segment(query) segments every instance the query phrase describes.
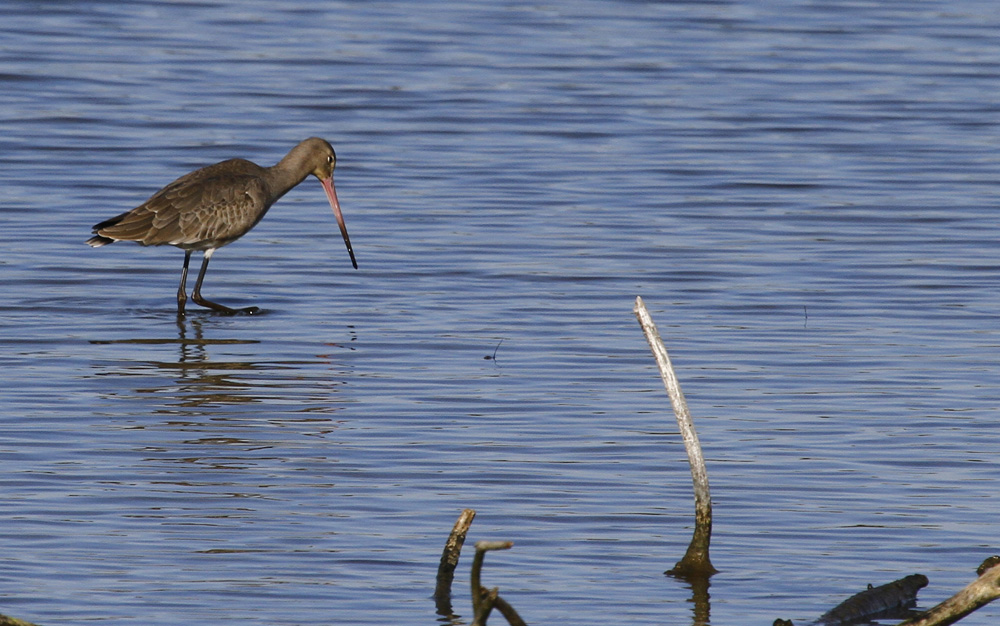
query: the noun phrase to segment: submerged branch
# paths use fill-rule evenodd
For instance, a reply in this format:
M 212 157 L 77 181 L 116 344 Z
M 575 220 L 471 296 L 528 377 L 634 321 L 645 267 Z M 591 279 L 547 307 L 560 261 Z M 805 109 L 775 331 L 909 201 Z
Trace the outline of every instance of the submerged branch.
M 447 616 L 452 614 L 451 595 L 451 589 L 454 578 L 454 574 L 467 533 L 476 514 L 473 509 L 464 509 L 455 524 L 447 540 L 443 550 L 439 566 L 434 597 L 438 614 Z
M 499 597 L 497 587 L 489 590 L 481 586 L 481 571 L 486 551 L 511 549 L 513 542 L 507 541 L 479 541 L 475 543 L 476 552 L 473 562 L 471 576 L 471 588 L 474 616 L 472 626 L 484 626 L 492 609 L 496 606 Z
M 507 619 L 509 626 L 527 626 L 516 610 L 501 597 L 498 594 L 494 602 L 494 608 L 502 614 Z
M 656 327 L 641 298 L 637 296 L 634 311 L 652 351 L 671 402 L 687 452 L 695 492 L 695 531 L 684 557 L 666 573 L 685 578 L 703 576 L 710 576 L 718 571 L 711 564 L 709 556 L 712 522 L 712 510 L 707 472 L 699 441 L 683 394 L 668 355 Z

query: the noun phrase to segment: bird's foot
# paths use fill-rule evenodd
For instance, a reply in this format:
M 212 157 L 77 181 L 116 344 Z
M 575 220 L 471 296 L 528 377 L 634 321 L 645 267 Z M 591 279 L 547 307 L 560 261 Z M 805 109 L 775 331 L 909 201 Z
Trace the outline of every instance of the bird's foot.
M 202 298 L 199 294 L 191 297 L 197 304 L 223 314 L 228 315 L 254 315 L 260 312 L 259 307 L 254 306 L 236 309 Z

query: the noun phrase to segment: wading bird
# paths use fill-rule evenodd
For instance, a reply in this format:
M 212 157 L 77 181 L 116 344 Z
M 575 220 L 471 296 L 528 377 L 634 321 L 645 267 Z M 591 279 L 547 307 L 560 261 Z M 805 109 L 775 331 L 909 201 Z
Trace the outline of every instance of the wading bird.
M 201 288 L 210 258 L 217 249 L 240 238 L 256 225 L 275 202 L 311 174 L 319 179 L 331 205 L 355 270 L 357 266 L 332 179 L 336 156 L 330 143 L 316 137 L 300 142 L 275 166 L 262 167 L 244 159 L 230 159 L 192 172 L 167 185 L 138 207 L 95 225 L 88 245 L 98 247 L 119 241 L 134 241 L 142 245 L 173 245 L 186 251 L 177 295 L 178 315 L 184 315 L 186 299 L 186 281 L 191 252 L 202 250 L 204 257 L 192 295 L 194 303 L 227 314 L 259 312 L 257 307 L 233 309 L 201 297 Z

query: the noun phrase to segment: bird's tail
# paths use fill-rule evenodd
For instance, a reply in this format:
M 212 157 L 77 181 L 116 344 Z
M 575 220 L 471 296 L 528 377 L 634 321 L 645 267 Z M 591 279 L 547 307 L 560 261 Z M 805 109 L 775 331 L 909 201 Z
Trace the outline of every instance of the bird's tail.
M 119 239 L 102 235 L 100 233 L 101 230 L 117 225 L 124 218 L 129 214 L 126 212 L 109 219 L 101 222 L 93 226 L 92 231 L 94 235 L 85 242 L 92 247 L 99 247 L 113 243 Z
M 99 247 L 113 243 L 118 240 L 100 235 L 95 235 L 85 242 L 92 247 Z

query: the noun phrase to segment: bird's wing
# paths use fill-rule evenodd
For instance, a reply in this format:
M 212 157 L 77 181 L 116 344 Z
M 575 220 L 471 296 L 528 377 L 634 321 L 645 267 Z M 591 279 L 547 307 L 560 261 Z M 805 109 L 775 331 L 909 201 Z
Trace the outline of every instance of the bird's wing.
M 95 226 L 94 233 L 116 239 L 137 241 L 145 245 L 177 245 L 183 247 L 217 247 L 235 240 L 255 225 L 266 211 L 269 194 L 263 179 L 258 175 L 259 167 L 247 161 L 232 160 L 198 170 L 180 178 L 160 190 L 139 207 Z

